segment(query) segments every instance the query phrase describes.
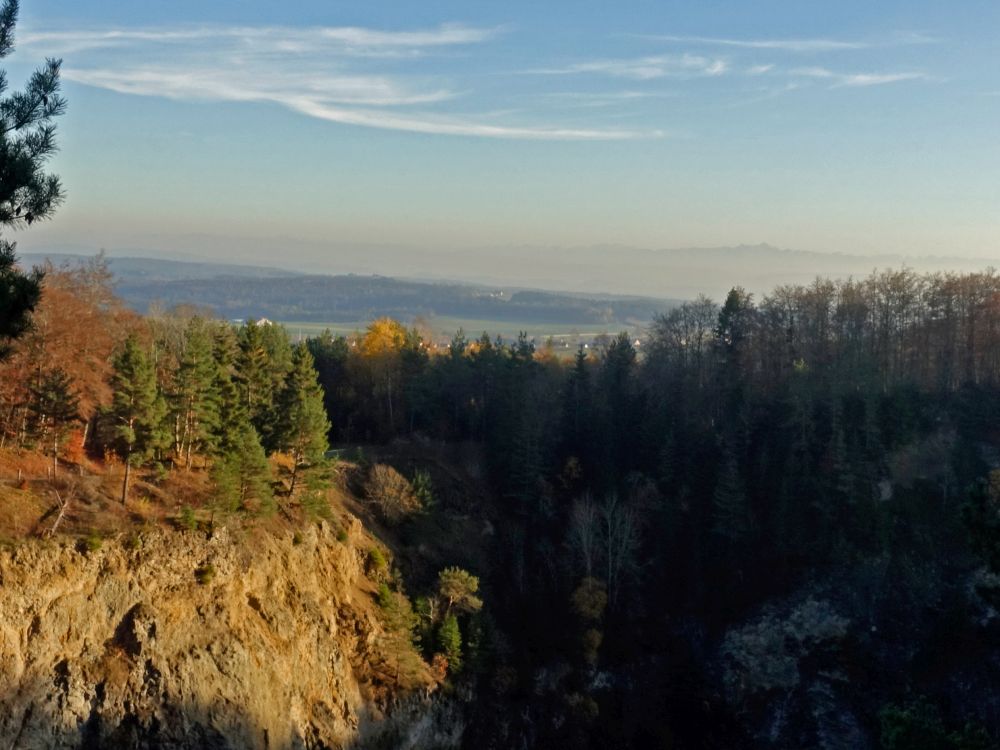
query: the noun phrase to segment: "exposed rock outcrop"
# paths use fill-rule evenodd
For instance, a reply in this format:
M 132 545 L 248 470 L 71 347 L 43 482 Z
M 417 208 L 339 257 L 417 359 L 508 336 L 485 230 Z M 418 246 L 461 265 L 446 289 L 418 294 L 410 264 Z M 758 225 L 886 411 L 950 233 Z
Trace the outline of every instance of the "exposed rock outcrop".
M 369 596 L 360 554 L 351 543 L 364 532 L 355 520 L 344 544 L 327 524 L 311 527 L 297 536 L 222 530 L 212 535 L 152 531 L 137 537 L 106 540 L 98 550 L 82 551 L 69 542 L 30 541 L 0 553 L 0 747 L 39 748 L 95 747 L 242 748 L 348 747 L 361 736 L 375 735 L 385 707 L 400 697 L 378 688 L 378 647 L 382 630 Z

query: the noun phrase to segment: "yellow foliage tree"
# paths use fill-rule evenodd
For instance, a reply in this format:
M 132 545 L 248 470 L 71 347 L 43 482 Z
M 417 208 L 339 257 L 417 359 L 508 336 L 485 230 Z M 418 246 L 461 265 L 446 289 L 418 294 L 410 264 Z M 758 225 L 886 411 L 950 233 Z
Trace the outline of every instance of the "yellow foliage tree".
M 394 407 L 395 391 L 398 387 L 401 372 L 402 360 L 401 354 L 408 341 L 409 333 L 401 323 L 390 318 L 379 318 L 370 324 L 360 342 L 361 353 L 370 368 L 376 395 L 385 399 L 390 430 L 395 426 Z

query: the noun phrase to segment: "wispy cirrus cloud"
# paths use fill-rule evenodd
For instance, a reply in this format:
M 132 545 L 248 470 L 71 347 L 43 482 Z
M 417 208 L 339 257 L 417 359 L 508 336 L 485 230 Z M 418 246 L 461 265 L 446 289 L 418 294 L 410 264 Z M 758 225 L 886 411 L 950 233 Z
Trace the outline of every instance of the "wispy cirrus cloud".
M 501 28 L 446 24 L 430 29 L 391 31 L 354 27 L 200 26 L 196 27 L 30 31 L 20 38 L 20 47 L 68 57 L 64 75 L 67 80 L 128 95 L 204 101 L 257 102 L 275 104 L 307 116 L 348 125 L 432 134 L 497 138 L 559 140 L 612 140 L 660 136 L 663 132 L 589 127 L 574 124 L 494 121 L 501 116 L 436 110 L 464 95 L 451 84 L 453 76 L 434 70 L 421 74 L 418 63 L 438 49 L 482 44 L 503 33 Z M 407 58 L 402 70 L 393 58 Z M 415 112 L 414 107 L 432 108 Z
M 643 131 L 623 129 L 598 129 L 563 127 L 525 127 L 494 124 L 451 117 L 419 118 L 404 115 L 358 110 L 348 110 L 318 104 L 314 101 L 306 99 L 299 102 L 288 102 L 291 108 L 314 117 L 340 123 L 431 134 L 472 136 L 521 140 L 619 140 L 662 137 L 664 132 L 658 129 Z
M 526 72 L 534 74 L 554 75 L 599 74 L 642 81 L 668 77 L 691 76 L 718 76 L 727 72 L 728 64 L 725 60 L 689 54 L 680 55 L 660 55 L 631 58 L 593 60 L 575 63 L 561 67 L 534 69 Z
M 617 91 L 558 91 L 529 95 L 530 99 L 553 104 L 560 107 L 574 109 L 592 109 L 614 107 L 620 107 L 626 104 L 661 99 L 676 98 L 680 93 L 671 91 L 628 90 Z
M 44 31 L 31 31 L 21 36 L 18 44 L 32 46 L 43 45 L 56 54 L 67 54 L 78 51 L 126 47 L 138 43 L 178 46 L 195 42 L 215 41 L 224 44 L 253 45 L 262 51 L 306 52 L 323 50 L 343 54 L 395 55 L 402 51 L 412 54 L 421 49 L 482 43 L 499 35 L 504 29 L 497 27 L 476 27 L 459 24 L 444 24 L 432 29 L 401 31 L 388 31 L 357 27 L 216 26 L 186 26 L 167 28 L 129 28 Z
M 767 50 L 797 53 L 822 53 L 866 49 L 880 47 L 936 43 L 938 39 L 919 32 L 899 32 L 886 38 L 877 40 L 854 40 L 830 38 L 803 38 L 745 39 L 705 36 L 671 35 L 641 35 L 647 39 L 666 42 L 758 50 Z
M 794 76 L 798 76 L 829 80 L 833 87 L 860 87 L 875 86 L 908 81 L 926 81 L 933 80 L 927 74 L 919 72 L 863 73 L 839 73 L 822 67 L 795 68 L 790 73 Z
M 98 68 L 64 68 L 63 75 L 68 80 L 125 94 L 144 96 L 156 96 L 180 100 L 267 101 L 282 103 L 286 97 L 313 96 L 332 103 L 393 107 L 444 101 L 456 95 L 447 90 L 409 91 L 396 82 L 386 77 L 354 75 L 325 75 L 298 83 L 274 72 L 270 75 L 262 77 L 252 72 L 238 70 L 226 71 L 211 68 L 169 69 L 152 66 L 127 70 Z
M 871 46 L 868 42 L 820 38 L 792 39 L 738 39 L 700 36 L 665 35 L 643 35 L 645 38 L 658 41 L 763 50 L 777 50 L 793 52 L 825 52 L 862 49 Z

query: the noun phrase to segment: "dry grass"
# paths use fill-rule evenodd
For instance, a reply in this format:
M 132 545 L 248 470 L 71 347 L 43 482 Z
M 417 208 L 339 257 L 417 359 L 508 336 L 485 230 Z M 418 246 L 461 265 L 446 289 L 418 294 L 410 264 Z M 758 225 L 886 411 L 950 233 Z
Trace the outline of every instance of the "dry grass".
M 43 454 L 31 451 L 25 451 L 5 449 L 0 451 L 0 482 L 4 481 L 13 482 L 18 478 L 19 470 L 23 477 L 30 479 L 37 479 L 48 478 L 51 467 L 51 459 Z
M 168 472 L 164 480 L 157 485 L 161 504 L 168 506 L 168 510 L 175 510 L 187 505 L 197 510 L 207 504 L 211 497 L 212 487 L 209 475 L 205 471 L 179 469 Z M 145 494 L 150 497 L 154 494 L 147 489 Z
M 58 526 L 59 535 L 83 537 L 94 534 L 105 537 L 149 527 L 177 528 L 183 508 L 192 508 L 198 527 L 205 528 L 219 520 L 212 511 L 213 487 L 210 474 L 199 460 L 194 469 L 175 468 L 167 471 L 133 470 L 127 506 L 120 503 L 124 468 L 118 461 L 98 462 L 87 460 L 77 464 L 63 464 L 54 481 L 49 475 L 50 459 L 40 452 L 0 449 L 0 545 L 31 536 L 44 536 L 51 530 L 59 514 L 60 499 L 69 498 L 69 505 Z M 238 516 L 226 519 L 227 525 L 235 523 L 248 532 L 263 533 L 292 533 L 308 519 L 296 499 L 286 498 L 278 488 L 275 495 L 281 511 L 267 516 Z M 350 500 L 335 476 L 327 495 L 333 523 L 345 529 Z M 291 467 L 288 456 L 278 455 L 271 458 L 271 466 L 276 477 L 286 476 Z

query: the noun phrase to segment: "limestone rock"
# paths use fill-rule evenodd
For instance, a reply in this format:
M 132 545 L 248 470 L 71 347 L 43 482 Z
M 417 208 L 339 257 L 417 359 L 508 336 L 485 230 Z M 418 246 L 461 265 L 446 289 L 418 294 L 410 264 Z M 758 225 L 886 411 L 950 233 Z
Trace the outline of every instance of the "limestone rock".
M 218 531 L 213 535 L 151 531 L 130 544 L 125 538 L 106 540 L 98 551 L 81 551 L 69 542 L 30 541 L 0 553 L 0 747 L 33 748 L 110 747 L 207 748 L 347 747 L 357 739 L 360 725 L 379 710 L 361 688 L 369 684 L 381 628 L 369 598 L 358 551 L 338 541 L 329 525 L 312 526 L 295 540 L 262 533 Z M 366 725 L 364 734 L 378 734 Z

